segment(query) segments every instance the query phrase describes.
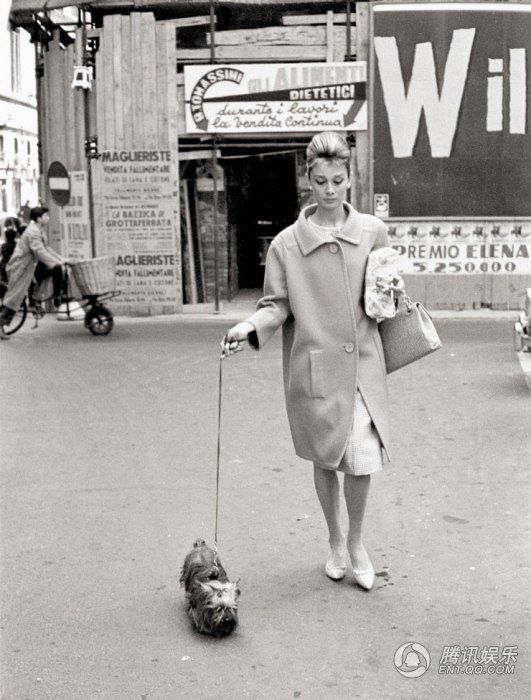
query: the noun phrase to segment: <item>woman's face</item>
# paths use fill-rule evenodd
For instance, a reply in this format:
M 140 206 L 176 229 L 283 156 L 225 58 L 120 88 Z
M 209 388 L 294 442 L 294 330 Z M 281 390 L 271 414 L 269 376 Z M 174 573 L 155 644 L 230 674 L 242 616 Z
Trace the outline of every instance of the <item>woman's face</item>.
M 309 180 L 317 206 L 327 210 L 332 210 L 338 207 L 341 203 L 347 199 L 347 191 L 350 185 L 347 169 L 345 165 L 335 163 L 334 161 L 319 161 L 312 168 L 310 172 Z

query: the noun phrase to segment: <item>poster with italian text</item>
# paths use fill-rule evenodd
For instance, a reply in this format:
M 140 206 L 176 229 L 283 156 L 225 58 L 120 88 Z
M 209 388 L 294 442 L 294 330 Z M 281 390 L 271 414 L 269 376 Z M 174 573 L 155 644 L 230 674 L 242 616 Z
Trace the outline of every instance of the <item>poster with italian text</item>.
M 181 304 L 180 277 L 180 257 L 177 243 L 178 229 L 178 204 L 175 163 L 169 150 L 111 151 L 103 152 L 99 162 L 102 205 L 102 227 L 103 247 L 106 255 L 114 255 L 116 262 L 118 287 L 121 292 L 118 302 L 132 307 L 163 311 L 165 307 L 174 307 Z

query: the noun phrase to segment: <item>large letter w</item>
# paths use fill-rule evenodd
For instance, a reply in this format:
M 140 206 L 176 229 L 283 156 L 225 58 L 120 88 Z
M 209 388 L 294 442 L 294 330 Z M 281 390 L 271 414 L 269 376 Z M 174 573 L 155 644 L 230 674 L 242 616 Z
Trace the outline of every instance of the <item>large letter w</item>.
M 476 28 L 454 30 L 445 67 L 441 93 L 439 97 L 432 43 L 428 42 L 416 45 L 413 67 L 407 97 L 400 64 L 396 37 L 375 37 L 374 41 L 381 79 L 384 100 L 387 112 L 394 154 L 396 158 L 411 157 L 416 140 L 422 108 L 424 109 L 432 157 L 450 157 L 462 99 Z

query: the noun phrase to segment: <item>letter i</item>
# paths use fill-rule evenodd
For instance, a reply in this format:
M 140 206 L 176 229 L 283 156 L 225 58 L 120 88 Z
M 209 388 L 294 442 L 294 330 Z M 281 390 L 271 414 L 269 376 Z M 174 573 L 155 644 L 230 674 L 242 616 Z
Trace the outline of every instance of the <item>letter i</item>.
M 501 131 L 503 126 L 503 75 L 487 78 L 487 108 L 486 129 L 488 132 Z M 489 58 L 489 73 L 502 73 L 503 69 L 503 59 L 497 59 Z
M 522 48 L 509 50 L 510 56 L 509 82 L 510 90 L 510 133 L 517 134 L 525 134 L 526 120 L 526 95 L 527 91 L 526 80 L 526 50 Z

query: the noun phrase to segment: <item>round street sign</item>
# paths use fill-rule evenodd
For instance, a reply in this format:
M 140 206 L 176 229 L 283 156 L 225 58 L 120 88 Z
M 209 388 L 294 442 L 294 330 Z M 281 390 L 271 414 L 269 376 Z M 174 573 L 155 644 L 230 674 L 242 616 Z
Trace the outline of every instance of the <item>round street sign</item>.
M 53 199 L 60 206 L 64 206 L 69 203 L 71 190 L 70 184 L 70 180 L 68 172 L 64 165 L 58 161 L 53 161 L 49 167 L 47 176 L 48 178 L 48 186 Z

